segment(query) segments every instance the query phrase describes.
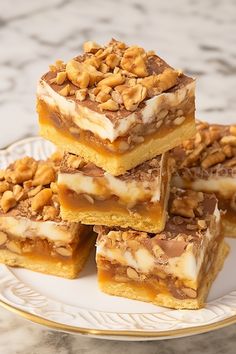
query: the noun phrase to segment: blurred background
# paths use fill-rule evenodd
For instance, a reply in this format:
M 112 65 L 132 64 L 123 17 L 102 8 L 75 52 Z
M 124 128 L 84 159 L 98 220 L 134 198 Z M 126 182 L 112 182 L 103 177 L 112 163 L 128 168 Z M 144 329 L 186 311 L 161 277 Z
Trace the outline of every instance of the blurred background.
M 37 134 L 37 117 L 35 111 L 35 94 L 37 81 L 40 77 L 56 59 L 62 59 L 66 61 L 81 52 L 83 41 L 92 40 L 104 44 L 112 37 L 125 41 L 129 44 L 138 44 L 148 49 L 155 49 L 159 55 L 174 67 L 182 69 L 197 78 L 197 117 L 204 120 L 228 122 L 235 122 L 236 98 L 236 0 L 181 0 L 175 1 L 151 0 L 147 1 L 137 0 L 121 0 L 117 1 L 101 0 L 42 0 L 38 1 L 22 0 L 0 0 L 0 111 L 1 131 L 0 148 L 22 137 Z

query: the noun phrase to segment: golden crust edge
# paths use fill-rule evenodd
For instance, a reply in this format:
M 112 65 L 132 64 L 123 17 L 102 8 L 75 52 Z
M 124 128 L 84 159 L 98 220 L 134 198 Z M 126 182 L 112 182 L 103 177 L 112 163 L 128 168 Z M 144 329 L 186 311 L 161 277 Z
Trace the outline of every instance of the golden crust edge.
M 47 261 L 45 259 L 34 261 L 26 256 L 14 253 L 8 250 L 0 249 L 0 262 L 8 266 L 14 267 L 18 267 L 23 268 L 37 272 L 45 274 L 53 275 L 65 278 L 72 279 L 76 278 L 80 272 L 83 268 L 86 262 L 95 243 L 96 235 L 91 235 L 86 241 L 81 248 L 82 248 L 81 253 L 79 247 L 77 251 L 76 258 L 73 263 L 69 264 L 63 264 L 63 260 L 57 262 L 53 261 L 53 262 Z
M 155 223 L 148 222 L 146 217 L 140 218 L 136 215 L 132 217 L 127 215 L 123 216 L 118 216 L 118 214 L 115 215 L 113 212 L 81 212 L 73 211 L 61 206 L 61 215 L 63 219 L 71 222 L 78 221 L 84 224 L 91 225 L 118 226 L 124 228 L 128 227 L 140 231 L 144 231 L 154 233 L 160 232 L 165 228 L 166 213 L 164 212 L 163 218 L 154 224 Z
M 126 283 L 119 283 L 111 280 L 101 281 L 99 279 L 99 268 L 98 271 L 98 283 L 101 290 L 102 291 L 110 295 L 126 297 L 127 298 L 147 302 L 151 302 L 155 305 L 160 306 L 176 309 L 198 309 L 204 306 L 204 303 L 209 291 L 212 284 L 218 274 L 222 268 L 224 264 L 225 259 L 229 252 L 229 247 L 223 240 L 219 246 L 218 252 L 213 265 L 205 278 L 204 285 L 200 288 L 198 297 L 195 299 L 186 299 L 182 300 L 173 298 L 173 297 L 162 294 L 157 295 L 153 301 L 150 301 L 147 296 L 139 295 L 137 290 L 131 286 Z
M 107 156 L 100 154 L 90 146 L 85 145 L 77 141 L 71 142 L 71 139 L 58 131 L 54 126 L 46 124 L 39 123 L 40 128 L 39 132 L 41 136 L 57 145 L 63 150 L 82 156 L 87 161 L 89 161 L 102 168 L 114 176 L 120 175 L 144 162 L 173 148 L 181 144 L 185 140 L 189 139 L 196 133 L 195 120 L 193 117 L 191 120 L 177 127 L 172 131 L 161 138 L 156 139 L 152 139 L 139 145 L 133 150 L 117 157 Z

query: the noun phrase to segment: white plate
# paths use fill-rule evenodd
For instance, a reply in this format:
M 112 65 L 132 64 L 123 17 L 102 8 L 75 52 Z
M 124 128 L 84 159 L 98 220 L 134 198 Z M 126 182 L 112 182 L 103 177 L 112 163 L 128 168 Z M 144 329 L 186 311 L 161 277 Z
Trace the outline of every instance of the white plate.
M 209 331 L 236 322 L 236 279 L 232 271 L 235 267 L 236 251 L 236 240 L 228 239 L 231 249 L 230 254 L 226 261 L 223 269 L 218 276 L 211 289 L 205 309 L 196 310 L 173 310 L 155 306 L 146 303 L 105 295 L 98 290 L 96 278 L 96 268 L 93 253 L 78 280 L 68 280 L 41 274 L 22 269 L 15 269 L 0 265 L 0 304 L 9 309 L 37 323 L 65 331 L 112 339 L 129 340 L 148 340 L 178 337 Z M 51 143 L 37 137 L 23 140 L 16 143 L 4 150 L 0 151 L 0 169 L 12 161 L 26 155 L 41 159 L 49 155 L 54 149 Z

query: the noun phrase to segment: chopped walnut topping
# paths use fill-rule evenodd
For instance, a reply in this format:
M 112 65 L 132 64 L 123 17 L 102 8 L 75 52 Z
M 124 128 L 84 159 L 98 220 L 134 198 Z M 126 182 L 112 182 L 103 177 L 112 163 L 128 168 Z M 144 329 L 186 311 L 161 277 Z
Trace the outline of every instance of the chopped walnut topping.
M 75 95 L 76 99 L 80 101 L 84 101 L 86 98 L 88 90 L 85 88 L 84 89 L 80 89 L 75 91 Z
M 197 122 L 197 132 L 195 138 L 184 142 L 182 146 L 182 153 L 180 148 L 174 149 L 173 154 L 177 160 L 181 168 L 187 167 L 189 168 L 201 166 L 202 168 L 206 170 L 210 168 L 218 169 L 219 172 L 222 167 L 232 167 L 236 166 L 236 136 L 233 134 L 235 126 L 211 125 L 204 122 Z
M 149 97 L 162 93 L 162 92 L 167 90 L 172 87 L 176 84 L 179 74 L 177 71 L 168 68 L 162 73 L 158 75 L 152 75 L 140 80 L 141 84 L 146 87 L 148 96 Z
M 91 41 L 88 41 L 84 43 L 83 46 L 84 51 L 90 53 L 96 53 L 101 47 L 100 45 L 95 42 Z
M 70 93 L 71 88 L 69 84 L 68 84 L 64 86 L 58 93 L 63 96 L 65 96 L 65 97 L 69 95 Z
M 213 154 L 209 154 L 201 163 L 201 166 L 206 169 L 212 166 L 222 162 L 224 161 L 226 157 L 224 153 L 222 151 L 218 151 Z
M 108 99 L 107 101 L 100 104 L 99 103 L 99 108 L 101 108 L 103 110 L 117 111 L 119 108 L 119 107 L 118 103 L 112 100 L 113 99 Z
M 62 62 L 51 66 L 51 70 L 57 74 L 54 78 L 49 80 L 50 84 L 56 83 L 59 85 L 67 84 L 58 91 L 60 95 L 67 97 L 75 94 L 78 101 L 84 101 L 87 96 L 93 101 L 98 103 L 98 107 L 102 110 L 109 110 L 114 111 L 124 108 L 129 111 L 134 111 L 146 98 L 150 98 L 163 92 L 169 89 L 177 84 L 177 80 L 181 73 L 168 67 L 163 69 L 159 64 L 159 58 L 155 55 L 153 51 L 146 52 L 143 48 L 136 46 L 127 47 L 124 43 L 114 40 L 112 40 L 108 45 L 103 47 L 94 42 L 90 41 L 84 43 L 84 54 L 69 61 L 66 65 Z M 114 89 L 109 93 L 105 93 L 95 89 L 101 86 L 107 86 Z M 152 71 L 152 60 L 157 62 L 156 68 L 160 67 L 160 73 L 156 69 Z M 76 91 L 67 80 L 80 89 Z M 121 90 L 125 90 L 124 96 L 122 96 Z M 109 100 L 109 105 L 102 105 Z M 118 87 L 124 85 L 123 89 Z M 111 103 L 110 99 L 116 103 Z M 129 87 L 130 93 L 127 92 Z
M 138 76 L 139 77 L 144 77 L 148 76 L 147 65 L 146 66 L 147 59 L 146 61 L 147 56 L 143 48 L 137 47 L 138 46 L 134 46 L 130 47 L 125 51 L 120 64 L 121 68 L 130 72 Z
M 4 179 L 0 183 L 0 213 L 6 213 L 11 212 L 15 215 L 21 215 L 34 218 L 39 221 L 43 218 L 44 214 L 42 214 L 44 206 L 49 206 L 57 209 L 57 213 L 48 212 L 46 218 L 54 220 L 55 218 L 59 219 L 59 204 L 55 197 L 57 193 L 56 182 L 56 175 L 62 155 L 60 152 L 56 152 L 47 161 L 37 161 L 29 157 L 22 158 L 9 165 L 4 172 Z M 53 210 L 48 207 L 48 211 Z
M 16 204 L 17 203 L 12 191 L 10 191 L 8 190 L 3 193 L 0 203 L 0 205 L 4 213 L 8 212 L 11 208 L 13 208 Z
M 55 181 L 55 171 L 53 167 L 51 166 L 46 162 L 41 162 L 43 163 L 38 164 L 38 167 L 34 176 L 32 183 L 33 186 L 43 185 L 47 185 L 54 181 Z
M 56 78 L 55 82 L 57 83 L 55 84 L 62 85 L 65 81 L 67 76 L 65 71 L 61 72 L 58 72 Z
M 126 88 L 122 93 L 122 98 L 126 109 L 130 111 L 132 111 L 136 110 L 139 104 L 145 99 L 147 92 L 146 88 L 140 84 L 138 84 L 132 87 L 128 88 Z
M 42 190 L 34 196 L 31 203 L 31 207 L 33 211 L 37 211 L 41 209 L 50 202 L 52 196 L 52 192 L 51 189 L 47 188 L 46 188 Z
M 172 202 L 170 208 L 170 212 L 174 215 L 180 216 L 188 218 L 194 218 L 196 215 L 197 208 L 199 207 L 199 203 L 203 200 L 203 193 L 199 192 L 192 191 L 188 191 L 186 195 L 180 196 L 176 196 L 176 197 Z

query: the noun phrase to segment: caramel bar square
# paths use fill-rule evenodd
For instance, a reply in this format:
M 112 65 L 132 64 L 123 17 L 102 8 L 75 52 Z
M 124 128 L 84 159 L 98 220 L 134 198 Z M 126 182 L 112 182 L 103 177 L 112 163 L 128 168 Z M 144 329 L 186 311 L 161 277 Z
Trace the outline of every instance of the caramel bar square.
M 61 208 L 61 214 L 64 220 L 75 221 L 79 221 L 85 224 L 91 224 L 113 226 L 130 227 L 137 230 L 142 230 L 150 232 L 158 232 L 164 229 L 166 220 L 170 181 L 173 162 L 166 153 L 144 163 L 120 176 L 113 176 L 92 163 L 87 163 L 81 158 L 75 155 L 67 153 L 62 161 L 58 177 L 58 190 Z
M 169 209 L 170 217 L 163 232 L 156 234 L 135 231 L 130 229 L 112 228 L 101 226 L 95 226 L 95 230 L 98 234 L 97 245 L 97 253 L 96 257 L 98 270 L 98 280 L 101 290 L 109 294 L 152 303 L 158 305 L 178 309 L 198 309 L 204 305 L 210 286 L 223 265 L 226 256 L 228 252 L 228 247 L 224 242 L 220 230 L 220 214 L 217 204 L 217 200 L 214 195 L 198 192 L 175 190 L 170 197 Z
M 10 266 L 23 267 L 35 271 L 67 278 L 75 278 L 83 266 L 95 241 L 95 237 L 90 227 L 77 223 L 63 222 L 60 216 L 56 180 L 58 164 L 54 158 L 44 161 L 37 161 L 30 157 L 26 157 L 13 163 L 5 170 L 0 170 L 0 262 Z
M 181 146 L 174 149 L 172 155 L 176 162 L 177 169 L 173 176 L 172 183 L 175 187 L 186 188 L 198 191 L 207 192 L 213 192 L 217 194 L 220 209 L 226 212 L 222 215 L 223 231 L 226 236 L 236 237 L 236 126 L 210 124 L 198 121 L 197 126 L 197 133 L 194 139 L 187 140 Z
M 113 175 L 120 175 L 144 162 L 177 146 L 194 135 L 195 131 L 195 80 L 174 69 L 153 52 L 145 52 L 142 48 L 135 46 L 129 47 L 123 43 L 113 40 L 108 45 L 103 47 L 91 42 L 85 44 L 85 53 L 71 60 L 66 64 L 58 60 L 39 81 L 37 91 L 37 106 L 41 135 L 54 143 L 64 150 L 78 155 L 84 158 L 87 162 L 91 162 Z

